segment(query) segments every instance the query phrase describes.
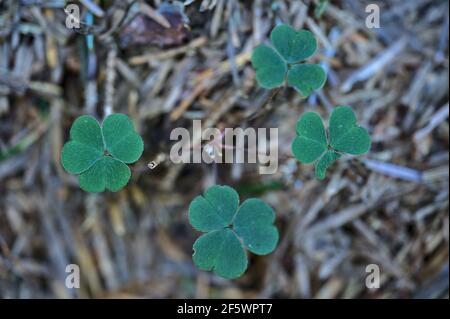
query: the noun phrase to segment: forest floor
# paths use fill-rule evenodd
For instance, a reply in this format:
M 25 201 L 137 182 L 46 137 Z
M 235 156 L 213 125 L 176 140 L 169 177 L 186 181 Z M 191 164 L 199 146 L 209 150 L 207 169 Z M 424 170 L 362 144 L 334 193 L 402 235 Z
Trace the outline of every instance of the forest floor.
M 135 297 L 158 298 L 448 298 L 449 226 L 449 73 L 448 40 L 449 14 L 448 1 L 431 0 L 387 1 L 192 0 L 169 5 L 156 1 L 77 1 L 83 23 L 78 31 L 67 27 L 66 0 L 4 0 L 0 2 L 0 298 L 122 298 Z M 197 269 L 192 262 L 192 244 L 199 235 L 188 223 L 187 212 L 190 201 L 212 184 L 230 185 L 238 191 L 242 199 L 259 196 L 274 208 L 281 239 L 276 250 L 268 256 L 250 256 L 247 274 L 236 280 L 227 280 Z M 118 193 L 88 194 L 79 188 L 77 178 L 66 173 L 60 165 L 60 152 L 75 118 L 88 113 L 100 119 L 109 111 L 129 114 L 146 144 L 142 158 L 132 166 L 131 183 Z M 193 119 L 201 119 L 204 127 L 279 128 L 279 162 L 276 174 L 260 175 L 257 164 L 173 164 L 169 159 L 171 130 L 178 127 L 191 128 Z M 267 42 L 271 29 L 280 23 L 311 30 L 319 41 L 318 53 L 310 60 L 327 68 L 328 80 L 325 87 L 305 100 L 289 87 L 276 94 L 258 87 L 250 60 L 254 46 Z M 305 111 L 316 111 L 326 119 L 335 105 L 351 105 L 361 125 L 367 128 L 374 142 L 368 155 L 342 158 L 329 169 L 326 181 L 316 181 L 313 166 L 300 164 L 290 153 L 297 119 Z M 81 272 L 81 289 L 66 289 L 67 264 L 78 264 Z M 381 274 L 380 289 L 366 289 L 366 266 L 378 264 Z M 367 28 L 365 7 L 372 2 L 380 7 L 380 28 Z

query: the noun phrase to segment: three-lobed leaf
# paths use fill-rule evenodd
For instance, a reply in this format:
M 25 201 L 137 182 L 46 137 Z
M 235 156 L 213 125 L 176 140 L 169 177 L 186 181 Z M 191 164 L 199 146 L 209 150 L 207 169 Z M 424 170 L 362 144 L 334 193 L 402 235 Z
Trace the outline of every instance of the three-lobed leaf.
M 329 128 L 329 141 L 328 141 L 322 119 L 319 115 L 313 112 L 308 112 L 302 115 L 298 121 L 296 130 L 297 136 L 294 140 L 291 147 L 294 155 L 299 161 L 305 164 L 316 163 L 315 172 L 316 177 L 320 180 L 326 178 L 326 171 L 335 161 L 341 157 L 341 153 L 346 153 L 354 155 L 360 155 L 368 152 L 371 144 L 371 138 L 365 128 L 358 126 L 356 116 L 351 108 L 347 106 L 337 106 L 333 111 L 330 117 Z
M 258 255 L 265 255 L 271 253 L 276 247 L 278 240 L 278 230 L 274 225 L 275 215 L 271 207 L 259 199 L 251 198 L 244 201 L 238 210 L 234 219 L 233 226 L 235 232 L 242 240 L 245 246 L 252 252 Z
M 203 232 L 207 232 L 219 229 L 224 228 L 230 225 L 239 205 L 239 196 L 233 188 L 226 186 L 215 186 L 210 188 L 201 196 L 197 196 L 191 203 L 189 209 L 189 220 L 192 226 L 197 230 Z
M 271 33 L 270 38 L 274 48 L 263 45 L 256 47 L 252 56 L 252 64 L 256 71 L 256 77 L 257 81 L 261 87 L 268 89 L 279 87 L 287 80 L 288 85 L 294 87 L 303 97 L 307 97 L 315 90 L 319 89 L 325 84 L 326 78 L 326 73 L 320 65 L 310 64 L 298 64 L 311 56 L 316 52 L 317 44 L 315 37 L 310 31 L 304 30 L 297 31 L 291 27 L 283 24 L 274 28 Z
M 300 64 L 292 67 L 288 74 L 288 84 L 296 89 L 303 97 L 307 97 L 316 90 L 322 88 L 326 80 L 326 76 L 325 72 L 321 66 L 317 64 Z
M 193 260 L 197 267 L 204 270 L 212 270 L 219 276 L 229 279 L 237 278 L 245 272 L 248 262 L 245 248 L 258 255 L 270 254 L 275 248 L 278 242 L 278 231 L 274 225 L 275 214 L 269 206 L 259 199 L 248 199 L 239 206 L 239 196 L 233 188 L 226 186 L 212 186 L 204 194 L 196 197 L 189 206 L 189 221 L 195 229 L 206 233 L 197 239 L 193 246 L 194 251 Z
M 212 270 L 218 275 L 224 278 L 231 279 L 241 276 L 247 268 L 248 262 L 246 253 L 235 233 L 228 228 L 212 231 L 203 235 L 197 239 L 193 246 L 194 251 L 193 260 L 197 267 L 204 270 Z
M 132 163 L 138 160 L 142 154 L 143 150 L 143 142 L 141 137 L 135 132 L 134 127 L 130 119 L 125 114 L 112 114 L 106 118 L 101 127 L 96 119 L 91 116 L 84 115 L 76 119 L 71 128 L 70 133 L 70 141 L 65 144 L 61 153 L 61 163 L 65 170 L 70 173 L 79 175 L 79 182 L 82 189 L 89 192 L 101 192 L 107 189 L 111 191 L 117 191 L 124 187 L 129 181 L 131 174 L 130 168 L 126 164 Z
M 325 179 L 327 170 L 334 162 L 335 161 L 341 157 L 341 154 L 338 153 L 332 150 L 329 150 L 323 154 L 318 161 L 315 167 L 315 174 L 317 178 L 317 179 L 321 180 Z
M 314 34 L 307 30 L 303 30 L 297 31 L 291 27 L 285 24 L 283 24 L 274 28 L 270 36 L 271 42 L 287 63 L 293 64 L 304 60 L 312 56 L 316 52 L 317 44 Z

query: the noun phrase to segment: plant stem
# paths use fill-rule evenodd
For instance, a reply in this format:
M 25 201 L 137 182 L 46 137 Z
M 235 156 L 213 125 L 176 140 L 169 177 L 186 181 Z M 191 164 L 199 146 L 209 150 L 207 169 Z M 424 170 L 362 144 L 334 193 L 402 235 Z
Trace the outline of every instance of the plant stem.
M 281 90 L 283 87 L 284 86 L 280 86 L 272 91 L 272 93 L 269 97 L 262 105 L 259 112 L 257 112 L 251 116 L 248 120 L 249 121 L 251 121 L 259 117 L 265 113 L 265 111 L 269 110 L 269 107 L 268 107 Z

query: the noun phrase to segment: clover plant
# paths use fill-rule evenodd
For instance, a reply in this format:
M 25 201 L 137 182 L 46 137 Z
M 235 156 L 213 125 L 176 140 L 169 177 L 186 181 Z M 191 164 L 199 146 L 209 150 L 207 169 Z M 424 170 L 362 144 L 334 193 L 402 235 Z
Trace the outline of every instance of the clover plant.
M 355 114 L 351 108 L 347 106 L 339 106 L 334 108 L 329 121 L 329 139 L 327 136 L 321 117 L 316 113 L 312 112 L 308 112 L 302 115 L 297 124 L 296 130 L 297 136 L 292 144 L 292 151 L 295 157 L 301 162 L 307 164 L 316 162 L 315 171 L 316 177 L 320 180 L 325 178 L 327 168 L 331 166 L 342 154 L 346 153 L 354 155 L 360 155 L 368 152 L 371 145 L 371 139 L 366 129 L 356 124 L 357 120 Z
M 246 271 L 248 263 L 246 249 L 257 255 L 265 255 L 271 253 L 277 245 L 279 237 L 278 230 L 274 225 L 275 215 L 271 207 L 259 199 L 248 199 L 239 206 L 239 196 L 233 188 L 226 186 L 216 186 L 207 189 L 203 196 L 197 196 L 191 203 L 189 207 L 189 220 L 192 226 L 197 230 L 205 233 L 195 241 L 193 247 L 194 251 L 193 260 L 197 267 L 204 270 L 211 270 L 223 278 L 231 279 L 239 277 Z
M 94 117 L 86 115 L 81 116 L 75 120 L 70 130 L 70 141 L 65 144 L 62 150 L 61 157 L 61 164 L 68 173 L 79 175 L 79 184 L 82 189 L 88 192 L 101 192 L 107 189 L 114 192 L 123 188 L 129 181 L 131 174 L 130 168 L 126 165 L 136 162 L 141 157 L 143 150 L 143 139 L 135 132 L 133 124 L 127 115 L 121 114 L 112 114 L 105 119 L 101 126 Z
M 256 79 L 260 86 L 267 89 L 272 89 L 281 86 L 287 80 L 288 85 L 295 88 L 303 97 L 307 97 L 315 90 L 322 88 L 326 80 L 326 74 L 323 68 L 317 64 L 299 64 L 303 61 L 315 54 L 317 47 L 317 43 L 315 37 L 310 31 L 304 30 L 297 31 L 291 27 L 283 24 L 274 28 L 271 33 L 270 38 L 274 48 L 264 45 L 260 45 L 254 49 L 252 57 L 252 64 L 256 71 Z

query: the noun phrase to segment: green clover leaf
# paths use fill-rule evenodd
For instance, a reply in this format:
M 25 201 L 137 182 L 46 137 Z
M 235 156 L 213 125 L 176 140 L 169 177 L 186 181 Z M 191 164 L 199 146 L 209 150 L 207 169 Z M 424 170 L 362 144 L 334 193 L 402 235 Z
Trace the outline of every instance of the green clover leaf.
M 197 239 L 193 246 L 194 251 L 193 260 L 197 267 L 204 270 L 211 270 L 223 278 L 232 279 L 240 277 L 247 269 L 248 262 L 246 249 L 258 255 L 265 255 L 271 253 L 276 247 L 279 237 L 278 231 L 274 224 L 275 214 L 270 206 L 258 199 L 247 199 L 239 208 L 239 197 L 236 191 L 229 186 L 215 186 L 210 188 L 201 196 L 197 196 L 191 203 L 189 207 L 189 221 L 196 230 L 207 233 Z
M 327 139 L 322 120 L 319 115 L 313 112 L 307 112 L 298 121 L 296 130 L 297 136 L 293 143 L 293 147 L 292 148 L 294 156 L 303 163 L 308 164 L 313 162 L 319 158 L 327 149 Z
M 274 46 L 287 63 L 293 64 L 311 57 L 315 52 L 317 48 L 317 44 L 314 35 L 310 31 L 304 30 L 297 31 L 288 25 L 283 24 L 274 28 L 271 33 L 270 38 Z
M 319 115 L 313 112 L 308 112 L 302 115 L 298 121 L 296 131 L 297 135 L 292 144 L 292 153 L 299 161 L 305 164 L 316 163 L 315 174 L 319 180 L 323 180 L 326 176 L 326 170 L 344 153 L 355 155 L 365 154 L 369 151 L 371 144 L 371 139 L 366 129 L 356 124 L 357 122 L 356 116 L 351 108 L 347 106 L 337 106 L 333 111 L 330 118 L 329 129 L 329 141 L 328 141 L 322 119 Z
M 271 33 L 270 38 L 275 49 L 265 45 L 260 45 L 254 49 L 252 56 L 252 64 L 256 71 L 256 78 L 259 85 L 264 88 L 271 89 L 281 86 L 287 80 L 288 85 L 295 88 L 303 97 L 307 97 L 315 90 L 322 88 L 326 80 L 326 73 L 320 65 L 314 64 L 298 64 L 311 56 L 316 52 L 317 44 L 315 37 L 310 31 L 304 30 L 297 31 L 287 25 L 281 25 L 274 28 Z
M 261 45 L 256 47 L 253 53 L 252 58 L 252 64 L 256 71 L 256 79 L 260 86 L 266 89 L 271 89 L 280 86 L 285 80 L 286 74 L 288 70 L 287 65 L 280 55 L 271 48 L 265 45 Z
M 315 168 L 315 174 L 317 178 L 317 179 L 321 180 L 325 179 L 326 175 L 326 170 L 333 164 L 335 160 L 339 159 L 342 155 L 332 150 L 329 150 L 323 154 L 318 161 Z
M 123 188 L 128 182 L 131 176 L 130 168 L 126 164 L 134 163 L 139 159 L 143 151 L 143 142 L 141 137 L 135 132 L 133 124 L 127 115 L 121 114 L 112 114 L 104 120 L 101 127 L 95 118 L 87 115 L 81 116 L 75 120 L 70 130 L 70 141 L 65 144 L 61 153 L 61 163 L 64 169 L 69 173 L 79 175 L 79 180 L 80 188 L 88 192 L 102 192 L 106 189 L 114 192 Z
M 316 64 L 300 64 L 292 66 L 288 74 L 288 84 L 296 89 L 303 97 L 307 97 L 315 90 L 322 88 L 326 80 L 326 75 L 323 69 L 320 65 Z

